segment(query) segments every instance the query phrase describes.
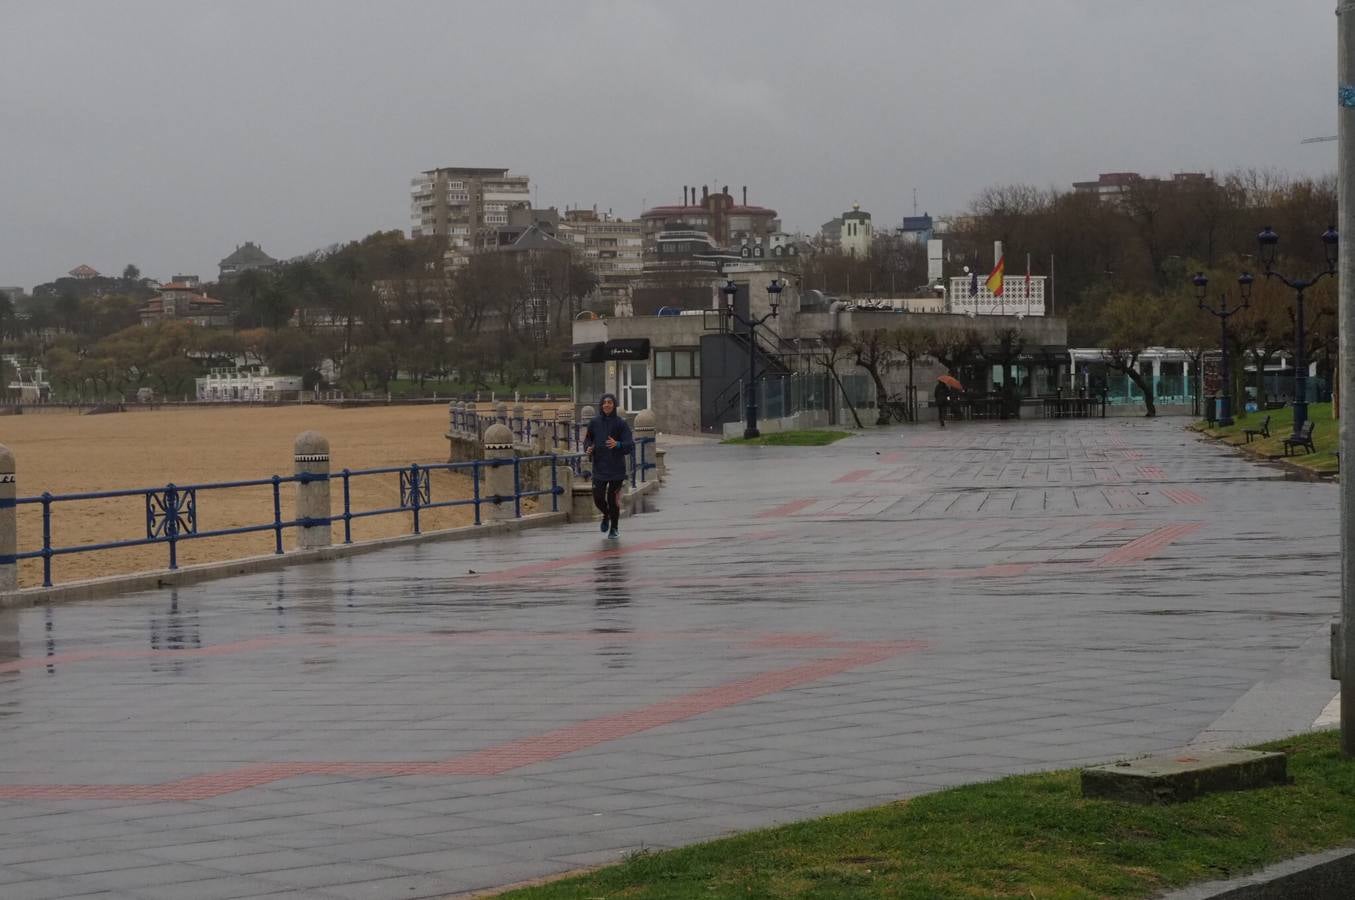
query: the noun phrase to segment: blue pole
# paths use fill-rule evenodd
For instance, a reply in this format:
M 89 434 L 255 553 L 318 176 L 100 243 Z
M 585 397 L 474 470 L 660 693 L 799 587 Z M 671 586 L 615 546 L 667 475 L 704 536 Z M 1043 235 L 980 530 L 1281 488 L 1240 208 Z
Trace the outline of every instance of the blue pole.
M 521 518 L 521 496 L 520 473 L 520 466 L 518 458 L 514 455 L 513 462 L 514 504 L 515 508 L 515 518 Z
M 347 467 L 342 470 L 343 488 L 343 507 L 344 529 L 345 535 L 344 540 L 345 544 L 351 544 L 352 540 L 351 533 L 351 520 L 352 516 L 351 512 L 350 495 L 350 471 Z
M 413 530 L 415 534 L 420 534 L 420 488 L 419 477 L 420 471 L 417 463 L 412 463 L 410 469 L 410 496 L 413 518 Z
M 169 483 L 166 488 L 165 495 L 165 531 L 169 544 L 169 570 L 177 570 L 178 496 L 174 483 Z
M 51 572 L 51 503 L 52 495 L 48 492 L 43 492 L 42 497 L 43 543 L 43 587 L 52 587 Z
M 473 481 L 474 523 L 477 526 L 481 524 L 480 473 L 481 464 L 480 460 L 475 460 L 472 467 Z
M 276 475 L 271 477 L 272 484 L 274 512 L 275 550 L 275 554 L 279 555 L 283 554 L 282 528 L 280 494 L 280 477 Z
M 552 506 L 552 512 L 558 512 L 558 497 L 560 490 L 557 481 L 557 474 L 556 467 L 557 459 L 555 454 L 551 454 L 551 484 Z

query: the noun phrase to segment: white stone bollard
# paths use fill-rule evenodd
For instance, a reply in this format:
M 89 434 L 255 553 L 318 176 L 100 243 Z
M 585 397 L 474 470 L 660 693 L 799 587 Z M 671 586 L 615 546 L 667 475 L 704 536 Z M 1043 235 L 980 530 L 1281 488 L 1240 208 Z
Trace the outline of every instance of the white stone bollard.
M 556 452 L 563 453 L 573 452 L 573 419 L 570 410 L 566 408 L 561 408 L 556 412 L 555 427 L 555 444 Z
M 544 423 L 542 410 L 539 406 L 530 408 L 527 412 L 527 420 L 528 424 L 526 427 L 529 446 L 533 455 L 540 455 L 548 451 L 548 440 Z
M 300 521 L 314 521 L 317 523 L 298 526 L 297 548 L 304 550 L 331 546 L 330 448 L 328 440 L 321 434 L 314 431 L 306 431 L 297 436 L 294 446 L 294 474 L 304 479 L 297 483 L 296 502 L 296 519 Z
M 486 465 L 482 466 L 481 500 L 490 500 L 487 507 L 481 517 L 496 521 L 515 518 L 514 485 L 514 466 L 510 463 L 515 457 L 512 432 L 504 423 L 495 423 L 486 430 L 483 443 L 483 454 Z M 487 465 L 494 460 L 508 460 L 507 464 L 496 466 Z M 499 498 L 498 502 L 492 502 L 495 497 Z
M 525 424 L 524 409 L 521 403 L 515 403 L 511 410 L 510 430 L 513 432 L 515 441 L 520 444 L 525 444 Z
M 15 502 L 17 491 L 15 457 L 12 450 L 0 444 L 0 592 L 16 591 L 18 587 L 17 542 L 17 508 Z

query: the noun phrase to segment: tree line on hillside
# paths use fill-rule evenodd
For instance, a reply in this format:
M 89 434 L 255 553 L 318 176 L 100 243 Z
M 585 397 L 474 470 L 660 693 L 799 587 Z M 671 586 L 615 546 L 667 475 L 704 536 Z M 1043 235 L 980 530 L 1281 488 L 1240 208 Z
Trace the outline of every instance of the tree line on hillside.
M 141 326 L 141 310 L 155 289 L 132 265 L 117 279 L 60 279 L 18 304 L 0 295 L 0 344 L 5 352 L 43 364 L 64 390 L 95 396 L 150 385 L 168 394 L 185 393 L 193 377 L 209 365 L 245 355 L 316 384 L 322 372 L 346 390 L 382 390 L 397 378 L 410 377 L 418 386 L 456 372 L 462 384 L 526 385 L 537 379 L 569 380 L 561 352 L 570 344 L 570 323 L 597 289 L 599 278 L 580 258 L 560 250 L 479 253 L 449 272 L 444 241 L 388 231 L 314 253 L 267 272 L 252 270 L 202 290 L 225 303 L 231 328 L 201 328 L 172 319 Z M 1023 274 L 1028 253 L 1032 274 L 1050 276 L 1053 314 L 1068 318 L 1070 345 L 1105 348 L 1106 364 L 1152 391 L 1137 367 L 1144 348 L 1156 345 L 1184 348 L 1196 358 L 1219 347 L 1218 321 L 1198 308 L 1190 277 L 1198 270 L 1210 276 L 1211 292 L 1232 291 L 1239 270 L 1258 275 L 1249 309 L 1229 320 L 1227 351 L 1256 369 L 1258 396 L 1265 397 L 1260 371 L 1293 346 L 1296 330 L 1291 292 L 1257 272 L 1256 233 L 1267 224 L 1282 234 L 1280 270 L 1307 276 L 1326 267 L 1319 233 L 1336 218 L 1335 178 L 1300 178 L 1249 170 L 1208 178 L 1132 181 L 1113 197 L 1014 185 L 986 187 L 944 237 L 950 274 L 967 264 L 983 272 L 995 239 L 1006 247 L 1009 274 Z M 910 293 L 926 280 L 925 246 L 884 234 L 865 258 L 814 252 L 796 258 L 798 287 L 852 295 Z M 1328 378 L 1336 347 L 1335 288 L 1328 278 L 1307 294 L 1306 351 Z
M 1293 178 L 1272 172 L 1245 170 L 1214 177 L 1132 181 L 1110 196 L 1017 185 L 984 188 L 944 238 L 949 275 L 965 264 L 984 274 L 990 269 L 993 241 L 1003 241 L 1009 275 L 1025 274 L 1028 253 L 1031 275 L 1049 276 L 1053 314 L 1068 318 L 1070 346 L 1101 347 L 1106 366 L 1129 377 L 1143 392 L 1152 415 L 1152 384 L 1138 369 L 1143 350 L 1152 345 L 1185 349 L 1195 364 L 1225 343 L 1218 320 L 1199 308 L 1191 276 L 1203 271 L 1210 281 L 1209 302 L 1225 291 L 1234 307 L 1241 301 L 1235 279 L 1244 270 L 1256 276 L 1249 308 L 1229 319 L 1225 346 L 1230 356 L 1255 368 L 1250 374 L 1233 365 L 1235 396 L 1244 378 L 1252 378 L 1258 401 L 1265 399 L 1264 366 L 1293 351 L 1297 333 L 1292 291 L 1261 273 L 1256 235 L 1266 225 L 1282 234 L 1277 270 L 1305 277 L 1325 270 L 1326 258 L 1319 234 L 1336 219 L 1336 178 Z M 1337 342 L 1336 293 L 1333 279 L 1325 279 L 1305 295 L 1305 351 L 1329 383 Z M 889 275 L 885 260 L 867 257 L 811 257 L 804 283 L 859 295 Z M 915 250 L 909 275 L 919 271 Z
M 148 385 L 167 395 L 191 393 L 192 379 L 212 364 L 221 365 L 238 358 L 262 361 L 278 372 L 304 375 L 308 388 L 320 383 L 322 368 L 330 371 L 333 382 L 351 391 L 385 390 L 396 378 L 409 377 L 420 390 L 427 381 L 446 378 L 455 371 L 461 384 L 519 386 L 538 380 L 569 380 L 562 352 L 570 344 L 570 322 L 599 283 L 594 272 L 567 253 L 483 253 L 449 273 L 445 265 L 446 242 L 430 238 L 411 239 L 394 231 L 380 232 L 282 264 L 274 271 L 250 270 L 228 280 L 201 286 L 201 292 L 224 302 L 231 328 L 201 327 L 183 319 L 159 319 L 142 326 L 141 311 L 153 290 L 128 290 L 126 284 L 36 294 L 18 306 L 0 296 L 0 337 L 7 351 L 43 364 L 61 395 L 100 396 L 125 395 Z

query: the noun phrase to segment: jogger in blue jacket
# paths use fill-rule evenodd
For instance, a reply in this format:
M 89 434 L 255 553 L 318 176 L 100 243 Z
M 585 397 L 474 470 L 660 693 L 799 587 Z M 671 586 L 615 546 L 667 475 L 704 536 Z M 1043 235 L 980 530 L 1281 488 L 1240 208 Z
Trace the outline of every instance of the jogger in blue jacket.
M 584 436 L 584 452 L 592 458 L 593 500 L 603 517 L 600 530 L 615 540 L 619 535 L 619 495 L 627 475 L 627 462 L 634 445 L 631 429 L 625 419 L 616 413 L 616 397 L 610 393 L 603 393 L 599 403 L 600 413 L 589 422 Z

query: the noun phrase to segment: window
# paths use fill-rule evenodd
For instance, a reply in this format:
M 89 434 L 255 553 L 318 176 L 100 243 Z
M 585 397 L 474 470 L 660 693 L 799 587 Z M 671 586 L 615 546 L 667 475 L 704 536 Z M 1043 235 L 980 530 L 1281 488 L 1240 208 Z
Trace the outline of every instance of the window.
M 700 376 L 700 351 L 696 349 L 679 349 L 677 350 L 660 350 L 655 352 L 655 378 L 692 378 Z
M 628 412 L 637 412 L 649 408 L 649 382 L 648 361 L 626 362 L 621 364 L 622 370 L 622 408 Z

